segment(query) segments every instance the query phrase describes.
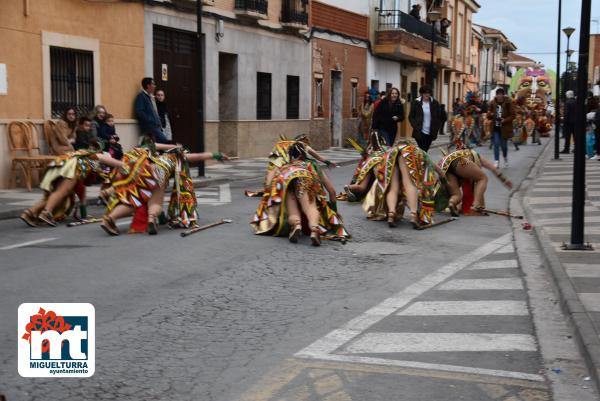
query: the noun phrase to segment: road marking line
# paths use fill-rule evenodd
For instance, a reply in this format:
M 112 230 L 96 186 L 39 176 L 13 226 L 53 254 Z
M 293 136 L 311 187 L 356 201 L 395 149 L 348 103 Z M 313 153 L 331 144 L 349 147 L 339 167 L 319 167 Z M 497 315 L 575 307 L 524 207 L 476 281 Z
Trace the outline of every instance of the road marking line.
M 492 279 L 453 279 L 439 287 L 439 290 L 520 290 L 524 288 L 520 278 L 494 278 Z
M 600 293 L 578 293 L 578 296 L 582 302 L 585 308 L 589 312 L 600 312 Z
M 494 253 L 497 254 L 501 254 L 510 253 L 514 253 L 515 251 L 514 245 L 511 243 L 501 248 Z
M 399 316 L 528 316 L 527 302 L 521 301 L 501 300 L 499 301 L 438 301 L 416 302 L 397 314 Z
M 410 353 L 441 352 L 508 352 L 515 351 L 528 352 L 538 350 L 533 336 L 526 334 L 465 333 L 367 333 L 345 347 L 344 353 L 359 354 Z
M 36 240 L 29 241 L 12 245 L 4 246 L 5 247 L 0 247 L 0 250 L 7 250 L 19 248 L 28 246 L 41 243 L 52 241 L 58 239 L 53 237 L 51 238 L 44 238 Z
M 571 277 L 576 278 L 580 277 L 585 278 L 600 278 L 600 264 L 583 264 L 569 263 L 565 263 L 564 265 L 566 269 L 567 274 Z
M 317 358 L 323 360 L 330 361 L 352 363 L 360 363 L 374 365 L 378 365 L 427 370 L 443 371 L 457 373 L 461 373 L 499 377 L 538 382 L 545 382 L 546 378 L 541 375 L 519 372 L 470 367 L 453 365 L 427 363 L 421 362 L 396 360 L 346 355 L 339 355 L 330 354 Z
M 222 184 L 219 189 L 220 189 L 219 193 L 220 197 L 220 202 L 223 203 L 230 203 L 231 201 L 231 196 L 230 185 L 228 184 Z
M 571 229 L 570 227 L 560 226 L 547 226 L 542 228 L 547 232 L 551 234 L 569 234 L 571 233 Z M 600 227 L 586 227 L 585 230 L 585 234 L 588 235 L 599 235 L 600 233 Z
M 376 323 L 400 309 L 417 297 L 438 285 L 467 266 L 511 242 L 512 234 L 508 233 L 499 238 L 488 243 L 444 266 L 401 291 L 343 325 L 339 328 L 332 331 L 295 354 L 296 357 L 324 359 L 331 353 Z
M 565 207 L 545 208 L 533 209 L 534 213 L 541 215 L 548 214 L 552 214 L 571 213 L 572 211 L 572 206 L 573 205 Z M 590 205 L 589 205 L 584 208 L 585 212 L 593 212 L 598 211 L 598 209 Z
M 571 223 L 571 217 L 559 217 L 561 218 L 540 219 L 537 223 L 538 226 L 545 226 L 555 224 L 562 224 Z M 585 219 L 585 223 L 596 223 L 600 222 L 600 216 L 586 216 Z
M 517 268 L 518 264 L 517 260 L 512 259 L 506 260 L 486 261 L 478 262 L 467 269 L 469 270 L 479 270 L 496 269 L 500 269 Z

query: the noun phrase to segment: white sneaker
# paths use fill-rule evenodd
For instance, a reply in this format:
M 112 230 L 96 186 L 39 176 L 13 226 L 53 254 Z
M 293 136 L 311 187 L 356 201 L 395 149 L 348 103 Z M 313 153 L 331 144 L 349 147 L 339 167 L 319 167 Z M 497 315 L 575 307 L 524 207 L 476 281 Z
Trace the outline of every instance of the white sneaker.
M 508 160 L 506 159 L 504 159 L 503 169 L 504 168 L 508 168 L 509 166 Z
M 494 164 L 496 168 L 499 168 L 500 164 L 499 160 L 496 160 Z
M 595 156 L 593 156 L 588 160 L 598 160 L 598 155 L 593 155 Z

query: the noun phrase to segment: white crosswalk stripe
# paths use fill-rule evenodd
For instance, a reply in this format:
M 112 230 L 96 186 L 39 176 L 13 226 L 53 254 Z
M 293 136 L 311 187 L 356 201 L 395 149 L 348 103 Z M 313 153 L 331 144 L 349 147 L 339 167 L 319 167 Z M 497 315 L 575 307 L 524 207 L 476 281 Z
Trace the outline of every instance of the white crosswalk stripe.
M 600 264 L 584 264 L 568 263 L 564 263 L 565 268 L 568 275 L 573 278 L 600 278 Z
M 500 260 L 498 261 L 485 261 L 479 262 L 468 268 L 470 270 L 479 270 L 496 269 L 500 269 L 517 268 L 518 264 L 516 260 Z
M 439 287 L 440 290 L 519 290 L 523 289 L 523 285 L 521 279 L 517 278 L 492 278 L 488 279 L 453 279 Z
M 514 253 L 515 251 L 515 249 L 512 243 L 509 244 L 501 248 L 494 253 L 499 254 Z
M 537 349 L 534 337 L 526 334 L 503 334 L 481 333 L 368 333 L 346 347 L 345 352 L 358 354 L 363 353 L 377 354 L 386 353 L 404 353 L 445 352 L 488 352 L 533 351 Z
M 528 313 L 526 302 L 522 301 L 516 301 L 504 300 L 502 301 L 438 301 L 416 302 L 397 314 L 399 316 L 494 316 L 526 316 Z

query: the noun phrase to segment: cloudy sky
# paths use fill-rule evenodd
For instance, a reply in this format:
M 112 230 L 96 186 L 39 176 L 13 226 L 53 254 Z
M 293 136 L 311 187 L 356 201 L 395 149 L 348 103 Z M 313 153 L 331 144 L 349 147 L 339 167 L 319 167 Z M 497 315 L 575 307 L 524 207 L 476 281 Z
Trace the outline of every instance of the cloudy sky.
M 478 13 L 474 15 L 474 22 L 501 30 L 518 48 L 517 53 L 541 62 L 548 68 L 556 69 L 556 39 L 558 0 L 477 0 L 481 7 Z M 578 50 L 581 6 L 583 0 L 562 0 L 562 28 L 569 26 L 576 28 L 575 33 L 571 36 L 570 49 Z M 592 20 L 590 28 L 592 34 L 600 32 L 600 0 L 592 0 Z M 564 71 L 566 60 L 566 36 L 562 34 L 561 41 L 562 51 L 561 70 Z M 577 61 L 578 53 L 574 53 L 571 61 Z

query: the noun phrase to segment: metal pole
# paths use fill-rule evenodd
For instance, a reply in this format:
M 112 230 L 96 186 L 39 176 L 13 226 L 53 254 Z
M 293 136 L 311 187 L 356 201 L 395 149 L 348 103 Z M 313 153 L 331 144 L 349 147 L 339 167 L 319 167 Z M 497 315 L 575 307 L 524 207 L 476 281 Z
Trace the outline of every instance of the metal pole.
M 566 67 L 565 71 L 568 71 L 568 68 L 570 59 L 569 50 L 570 36 L 567 36 L 567 46 L 566 53 L 567 57 L 566 62 Z
M 432 31 L 431 52 L 431 56 L 430 77 L 430 83 L 432 94 L 435 98 L 434 81 L 434 70 L 435 72 L 434 62 L 435 42 L 436 38 L 435 31 L 435 25 L 434 21 L 431 21 Z
M 560 82 L 561 80 L 560 75 L 561 33 L 561 12 L 562 0 L 559 0 L 558 11 L 557 43 L 557 52 L 556 75 L 555 109 L 555 122 L 554 145 L 554 157 L 555 161 L 560 159 L 559 153 L 560 147 L 560 124 L 561 119 L 560 106 Z
M 198 128 L 197 132 L 198 140 L 198 152 L 205 152 L 204 121 L 204 67 L 202 25 L 202 0 L 197 0 L 196 3 L 197 29 L 197 43 L 196 47 L 197 57 L 197 68 L 198 72 L 197 81 L 197 120 Z M 205 166 L 203 161 L 200 161 L 198 168 L 198 175 L 201 177 L 205 175 Z
M 578 68 L 577 75 L 577 106 L 575 118 L 575 155 L 573 175 L 573 202 L 572 209 L 571 242 L 566 248 L 576 250 L 584 250 L 591 249 L 591 245 L 584 245 L 584 216 L 585 194 L 585 155 L 586 139 L 585 135 L 586 123 L 586 98 L 587 90 L 589 50 L 589 39 L 591 12 L 591 0 L 582 0 L 582 9 L 580 25 L 579 50 Z
M 488 96 L 487 90 L 488 88 L 488 76 L 489 64 L 488 66 L 489 60 L 489 52 L 490 48 L 486 49 L 486 69 L 485 73 L 484 90 L 484 98 L 486 102 L 489 101 Z

